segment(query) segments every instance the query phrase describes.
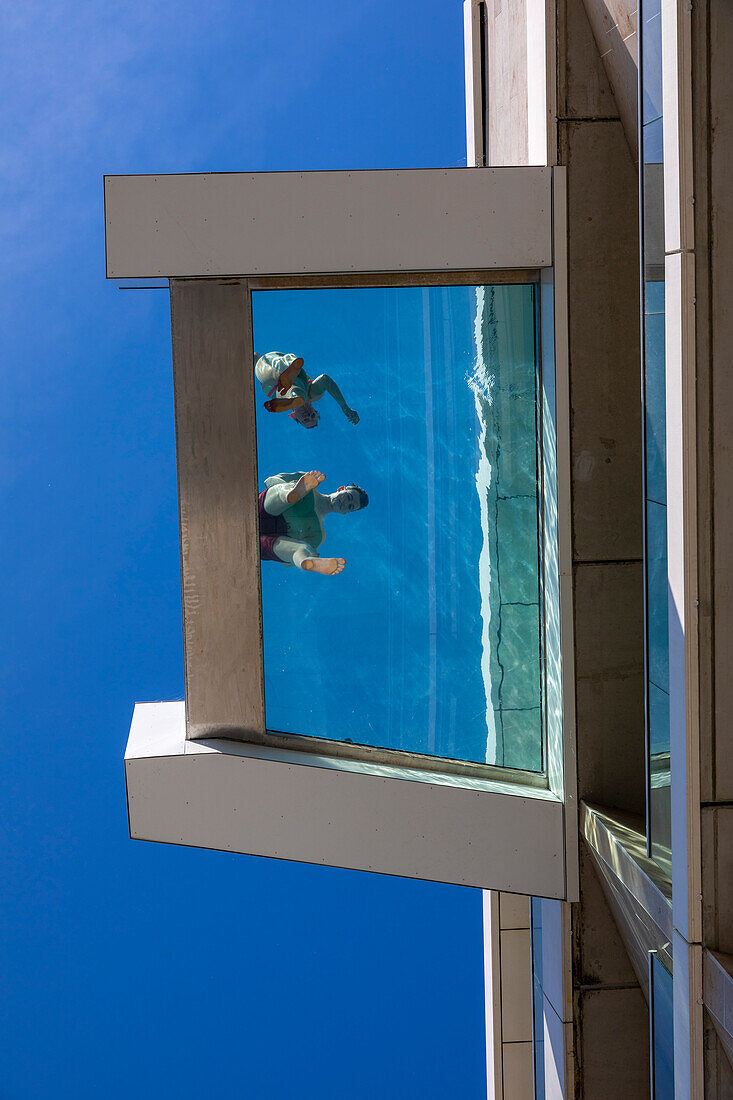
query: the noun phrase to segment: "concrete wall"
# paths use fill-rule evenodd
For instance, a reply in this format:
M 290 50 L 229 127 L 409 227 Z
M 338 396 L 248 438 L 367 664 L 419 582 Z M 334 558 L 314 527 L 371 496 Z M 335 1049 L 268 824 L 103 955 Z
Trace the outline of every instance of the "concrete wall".
M 636 0 L 584 0 L 586 13 L 616 104 L 619 115 L 633 159 L 638 161 L 638 124 L 637 113 L 638 91 L 638 14 Z
M 733 168 L 733 120 L 730 107 L 733 90 L 733 7 L 725 0 L 701 0 L 692 6 L 691 51 L 694 187 L 694 251 L 695 338 L 694 361 L 686 365 L 694 380 L 694 423 L 696 434 L 696 571 L 694 555 L 687 553 L 690 595 L 697 595 L 697 640 L 699 647 L 696 692 L 699 699 L 699 790 L 688 789 L 688 877 L 699 867 L 702 899 L 701 932 L 689 921 L 690 954 L 702 948 L 733 954 L 733 377 L 730 360 L 733 354 L 733 266 L 733 197 L 730 185 Z M 708 1026 L 703 1051 L 706 1096 L 723 1097 L 733 1095 L 733 1077 L 726 1057 Z M 689 195 L 680 197 L 689 210 Z M 699 847 L 696 841 L 696 820 L 699 824 Z
M 579 798 L 642 814 L 645 803 L 643 671 L 642 527 L 638 220 L 638 176 L 620 113 L 581 0 L 560 0 L 558 7 L 558 160 L 568 168 L 569 324 L 573 477 L 573 508 Z M 576 1096 L 641 1098 L 649 1096 L 648 1009 L 588 856 L 581 848 L 581 900 L 572 912 L 573 944 L 572 980 L 575 1032 Z
M 487 39 L 487 68 L 490 93 L 488 97 L 488 140 L 487 163 L 495 167 L 528 164 L 528 141 L 527 30 L 527 0 L 486 0 Z

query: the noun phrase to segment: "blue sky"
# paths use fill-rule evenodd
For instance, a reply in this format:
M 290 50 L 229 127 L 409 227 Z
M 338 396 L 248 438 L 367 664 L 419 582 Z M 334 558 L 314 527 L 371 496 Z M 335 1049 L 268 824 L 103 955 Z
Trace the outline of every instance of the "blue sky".
M 480 1097 L 484 1088 L 480 894 L 474 891 L 129 841 L 127 831 L 122 759 L 133 701 L 181 697 L 183 688 L 169 321 L 165 292 L 120 292 L 104 282 L 102 173 L 459 165 L 464 163 L 462 17 L 460 0 L 334 2 L 110 4 L 25 0 L 0 14 L 2 296 L 3 371 L 0 485 L 5 536 L 0 547 L 5 585 L 2 667 L 3 738 L 0 801 L 2 1099 L 193 1096 L 267 1098 Z

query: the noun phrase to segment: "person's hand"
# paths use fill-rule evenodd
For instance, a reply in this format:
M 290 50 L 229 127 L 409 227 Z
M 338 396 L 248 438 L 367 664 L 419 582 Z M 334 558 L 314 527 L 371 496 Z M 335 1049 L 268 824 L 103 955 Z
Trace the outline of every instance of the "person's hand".
M 356 410 L 348 408 L 345 410 L 345 414 L 348 420 L 354 425 L 359 423 L 360 418 Z

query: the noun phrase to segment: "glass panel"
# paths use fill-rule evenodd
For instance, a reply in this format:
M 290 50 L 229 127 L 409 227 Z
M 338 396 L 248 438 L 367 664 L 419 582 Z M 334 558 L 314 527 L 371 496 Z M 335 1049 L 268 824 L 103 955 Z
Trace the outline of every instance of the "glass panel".
M 669 672 L 668 651 L 668 596 L 666 507 L 647 500 L 647 591 L 648 613 L 647 625 L 648 641 L 648 678 L 664 691 L 668 691 Z
M 544 643 L 543 662 L 545 685 L 546 766 L 550 789 L 561 797 L 563 790 L 563 764 L 562 686 L 558 520 L 556 402 L 554 341 L 554 288 L 551 280 L 543 278 L 540 288 L 541 306 L 542 383 L 541 388 L 542 414 L 542 496 L 543 542 L 542 546 Z
M 665 275 L 661 34 L 660 0 L 641 0 L 640 17 L 642 67 L 642 125 L 641 176 L 643 223 L 642 252 L 643 298 L 643 366 L 645 461 L 645 542 L 648 793 L 648 850 L 662 868 L 670 869 L 671 828 L 670 819 L 669 671 L 666 494 L 666 400 L 664 282 Z
M 666 503 L 666 399 L 665 376 L 665 318 L 663 312 L 645 316 L 645 390 L 647 497 L 661 504 Z M 647 286 L 656 286 L 648 282 Z
M 674 1033 L 673 1010 L 673 978 L 660 961 L 656 952 L 650 952 L 650 1021 L 652 1100 L 667 1100 L 675 1095 L 674 1088 Z
M 661 116 L 662 112 L 662 46 L 660 0 L 643 0 L 641 5 L 642 21 L 642 41 L 643 123 L 645 124 Z
M 652 857 L 671 879 L 671 795 L 669 721 L 669 694 L 650 682 L 648 686 L 650 755 L 649 760 L 649 814 Z
M 532 985 L 533 1027 L 534 1096 L 535 1100 L 545 1100 L 544 1012 L 543 993 L 542 944 L 542 899 L 532 897 L 531 902 Z
M 280 290 L 253 293 L 255 372 L 266 398 L 257 401 L 266 715 L 269 730 L 537 771 L 542 770 L 542 707 L 540 665 L 538 426 L 534 290 L 533 286 Z M 302 472 L 318 471 L 318 484 L 299 479 Z M 285 368 L 284 397 L 276 388 Z
M 643 127 L 642 131 L 643 153 L 643 206 L 644 230 L 643 234 L 644 272 L 645 282 L 662 282 L 664 278 L 664 194 L 662 132 L 663 122 L 661 118 Z

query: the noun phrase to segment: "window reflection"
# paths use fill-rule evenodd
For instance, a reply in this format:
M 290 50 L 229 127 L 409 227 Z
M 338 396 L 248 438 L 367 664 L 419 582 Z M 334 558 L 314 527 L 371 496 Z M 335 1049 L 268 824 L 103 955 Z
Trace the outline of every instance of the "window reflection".
M 535 346 L 535 297 L 532 285 L 475 287 L 279 290 L 253 292 L 255 375 L 262 392 L 257 401 L 257 417 L 266 719 L 269 730 L 530 770 L 541 771 L 543 715 L 540 652 L 538 377 Z
M 661 21 L 659 0 L 643 0 L 640 10 L 642 57 L 642 86 L 641 175 L 643 224 L 642 247 L 643 298 L 643 381 L 644 389 L 645 485 L 646 698 L 648 771 L 648 843 L 650 853 L 663 868 L 670 865 L 671 833 L 670 813 L 669 672 L 666 489 L 666 385 L 665 364 L 663 127 L 661 85 Z
M 656 952 L 650 952 L 650 993 L 651 1087 L 652 1100 L 666 1100 L 674 1095 L 674 1024 L 673 1001 L 673 978 L 661 962 Z

